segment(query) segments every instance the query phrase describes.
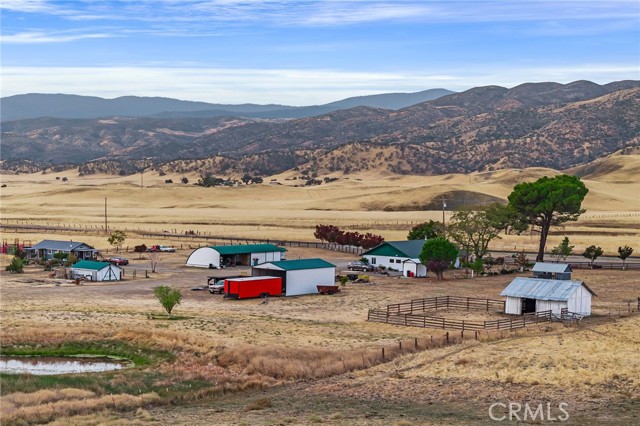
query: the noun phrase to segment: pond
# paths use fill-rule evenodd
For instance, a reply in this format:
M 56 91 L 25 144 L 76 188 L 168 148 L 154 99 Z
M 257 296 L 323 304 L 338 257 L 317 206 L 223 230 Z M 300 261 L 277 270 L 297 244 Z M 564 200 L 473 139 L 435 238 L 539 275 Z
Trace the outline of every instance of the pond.
M 0 357 L 0 372 L 4 373 L 17 374 L 51 375 L 62 374 L 73 374 L 99 372 L 109 371 L 121 369 L 131 365 L 128 361 L 111 359 L 102 357 L 6 357 Z

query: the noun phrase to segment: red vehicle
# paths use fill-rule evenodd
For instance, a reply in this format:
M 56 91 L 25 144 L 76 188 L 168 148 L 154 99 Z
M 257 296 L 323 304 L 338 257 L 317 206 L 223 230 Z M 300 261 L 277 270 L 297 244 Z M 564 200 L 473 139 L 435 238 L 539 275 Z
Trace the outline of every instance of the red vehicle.
M 273 296 L 278 296 L 282 295 L 282 278 L 278 277 L 271 277 L 264 276 L 260 277 L 249 277 L 225 279 L 224 288 L 225 298 L 243 299 L 248 298 L 253 298 Z

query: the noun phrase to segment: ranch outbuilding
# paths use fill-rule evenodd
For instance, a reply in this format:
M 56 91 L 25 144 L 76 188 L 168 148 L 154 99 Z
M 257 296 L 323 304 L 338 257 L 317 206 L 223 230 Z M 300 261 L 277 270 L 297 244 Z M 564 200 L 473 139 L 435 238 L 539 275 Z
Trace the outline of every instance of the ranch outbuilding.
M 252 276 L 270 276 L 282 278 L 282 291 L 283 295 L 288 296 L 311 294 L 318 294 L 317 285 L 335 285 L 336 266 L 320 258 L 312 258 L 310 259 L 286 260 L 268 262 L 252 267 Z
M 202 247 L 197 249 L 190 254 L 185 265 L 190 266 L 215 269 L 227 266 L 234 266 L 238 265 L 253 266 L 264 262 L 277 261 L 284 259 L 284 253 L 287 249 L 271 244 L 248 244 L 244 245 L 227 245 Z
M 72 278 L 83 278 L 92 281 L 118 281 L 122 279 L 122 268 L 119 267 L 108 262 L 82 260 L 73 265 L 70 269 Z
M 570 265 L 565 263 L 558 263 L 536 262 L 532 269 L 533 274 L 534 278 L 543 278 L 563 280 L 570 280 L 572 273 L 572 269 Z
M 526 313 L 539 312 L 551 310 L 554 315 L 561 315 L 564 308 L 570 313 L 586 316 L 591 315 L 592 296 L 597 296 L 583 281 L 517 277 L 499 294 L 506 297 L 505 313 L 510 314 L 521 315 Z

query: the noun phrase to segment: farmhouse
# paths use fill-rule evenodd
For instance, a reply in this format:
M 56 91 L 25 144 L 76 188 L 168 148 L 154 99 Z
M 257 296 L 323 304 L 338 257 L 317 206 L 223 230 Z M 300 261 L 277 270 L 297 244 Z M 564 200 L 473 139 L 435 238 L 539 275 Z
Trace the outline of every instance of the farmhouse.
M 84 278 L 91 281 L 119 281 L 122 277 L 122 268 L 119 267 L 108 262 L 103 262 L 83 260 L 78 262 L 71 267 L 71 278 Z
M 401 271 L 403 275 L 408 276 L 423 277 L 427 277 L 427 267 L 418 259 L 426 240 L 408 240 L 406 241 L 395 241 L 385 242 L 363 253 L 362 256 L 368 259 L 370 265 L 387 268 L 386 269 Z
M 268 262 L 252 267 L 252 276 L 270 276 L 282 278 L 282 292 L 285 296 L 289 296 L 318 293 L 317 285 L 335 285 L 335 265 L 318 258 L 312 258 L 310 259 L 286 260 Z
M 546 278 L 562 280 L 571 280 L 572 269 L 569 264 L 561 263 L 556 263 L 536 262 L 532 269 L 533 275 L 536 278 Z
M 500 296 L 506 296 L 505 313 L 519 315 L 529 313 L 551 310 L 554 315 L 561 315 L 563 308 L 572 313 L 587 316 L 591 314 L 591 308 L 592 296 L 597 296 L 583 281 L 517 277 L 501 292 Z
M 44 259 L 49 260 L 54 258 L 54 254 L 58 253 L 73 254 L 78 260 L 89 259 L 95 259 L 99 251 L 92 247 L 82 242 L 50 240 L 44 240 L 39 243 L 29 248 L 24 249 L 27 254 L 28 259 Z
M 215 269 L 227 266 L 244 265 L 249 266 L 272 261 L 278 261 L 283 260 L 286 249 L 277 246 L 273 244 L 248 244 L 244 245 L 211 246 L 199 248 L 192 252 L 185 265 L 190 266 Z

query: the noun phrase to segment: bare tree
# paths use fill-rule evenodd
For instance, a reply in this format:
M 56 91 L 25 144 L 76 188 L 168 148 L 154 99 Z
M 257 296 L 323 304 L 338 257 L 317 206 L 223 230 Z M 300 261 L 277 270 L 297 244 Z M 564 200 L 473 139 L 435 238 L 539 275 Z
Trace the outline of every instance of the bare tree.
M 151 272 L 154 273 L 156 272 L 156 267 L 160 258 L 160 252 L 152 252 L 148 254 L 150 255 L 149 256 L 151 267 Z

